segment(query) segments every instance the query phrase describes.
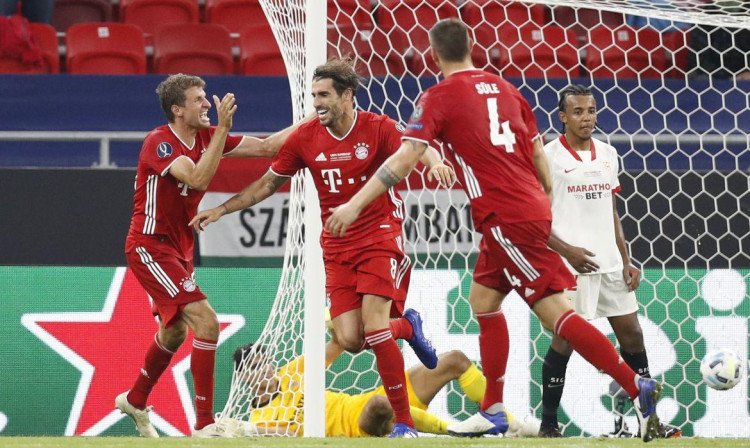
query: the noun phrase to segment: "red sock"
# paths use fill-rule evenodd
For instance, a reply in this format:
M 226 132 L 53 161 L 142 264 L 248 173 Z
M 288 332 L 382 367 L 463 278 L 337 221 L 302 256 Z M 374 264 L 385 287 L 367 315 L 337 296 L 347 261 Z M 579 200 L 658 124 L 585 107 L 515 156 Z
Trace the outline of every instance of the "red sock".
M 378 370 L 388 399 L 394 411 L 396 422 L 406 424 L 413 428 L 414 424 L 411 416 L 405 377 L 403 357 L 398 346 L 393 338 L 390 330 L 386 328 L 366 333 L 365 338 L 374 352 L 376 357 Z
M 193 376 L 195 391 L 196 420 L 195 429 L 200 429 L 214 422 L 213 411 L 214 375 L 216 344 L 217 341 L 198 338 L 196 337 L 193 342 L 193 348 L 191 358 L 191 372 Z
M 480 354 L 484 375 L 486 379 L 486 390 L 480 409 L 485 410 L 495 403 L 502 403 L 503 399 L 504 378 L 509 351 L 509 336 L 507 323 L 502 310 L 493 312 L 476 314 L 480 330 L 479 338 Z
M 389 324 L 393 339 L 411 339 L 413 336 L 413 329 L 411 323 L 405 318 L 402 317 L 397 319 L 392 319 Z
M 638 390 L 635 381 L 636 374 L 619 356 L 611 342 L 592 325 L 571 309 L 560 317 L 555 325 L 555 333 L 569 342 L 573 349 L 596 368 L 606 373 L 619 383 L 632 399 L 638 395 Z
M 149 394 L 160 377 L 169 365 L 174 354 L 159 344 L 157 333 L 145 356 L 144 366 L 141 371 L 134 385 L 127 395 L 127 399 L 130 404 L 139 409 L 145 409 Z
M 403 318 L 393 319 L 391 320 L 389 325 L 392 336 L 394 340 L 403 339 L 409 339 L 413 337 L 413 329 L 410 322 L 406 319 L 402 317 Z M 370 349 L 371 347 L 365 338 L 361 350 Z

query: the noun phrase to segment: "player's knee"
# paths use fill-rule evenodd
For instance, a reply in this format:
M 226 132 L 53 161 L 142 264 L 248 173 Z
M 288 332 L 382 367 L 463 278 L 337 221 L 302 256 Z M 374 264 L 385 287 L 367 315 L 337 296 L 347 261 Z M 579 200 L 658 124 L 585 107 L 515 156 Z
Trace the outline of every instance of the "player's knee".
M 354 353 L 358 353 L 363 350 L 364 343 L 364 339 L 362 335 L 352 332 L 353 333 L 339 334 L 337 332 L 337 339 L 339 343 L 347 352 Z
M 441 354 L 438 359 L 438 365 L 437 369 L 442 369 L 451 374 L 452 377 L 457 378 L 467 370 L 472 364 L 471 362 L 465 354 L 459 350 L 451 350 L 451 351 Z
M 160 330 L 157 337 L 160 345 L 168 350 L 173 352 L 178 349 L 187 337 L 187 326 L 178 324 L 176 324 Z
M 360 428 L 369 435 L 379 437 L 387 435 L 391 432 L 393 425 L 394 412 L 387 398 L 381 395 L 373 395 L 367 403 L 360 419 Z
M 640 325 L 632 328 L 628 333 L 621 338 L 618 338 L 618 341 L 622 350 L 626 352 L 633 353 L 639 353 L 645 351 L 645 347 L 642 330 L 641 331 Z

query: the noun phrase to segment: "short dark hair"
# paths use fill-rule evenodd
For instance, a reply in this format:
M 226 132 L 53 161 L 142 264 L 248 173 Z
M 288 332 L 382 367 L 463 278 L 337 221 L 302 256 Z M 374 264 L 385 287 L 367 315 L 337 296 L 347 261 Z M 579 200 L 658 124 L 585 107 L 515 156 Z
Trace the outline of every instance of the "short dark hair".
M 565 111 L 565 104 L 567 97 L 572 96 L 593 96 L 592 90 L 588 87 L 581 85 L 570 85 L 565 88 L 561 91 L 559 95 L 558 109 L 561 113 Z
M 255 343 L 249 343 L 244 345 L 243 345 L 236 348 L 233 354 L 234 366 L 235 370 L 239 370 L 242 366 L 242 365 L 245 360 L 250 354 Z
M 324 79 L 331 79 L 335 90 L 340 97 L 347 89 L 351 89 L 354 96 L 360 84 L 361 79 L 356 72 L 354 62 L 351 58 L 346 57 L 344 58 L 333 58 L 316 68 L 313 74 L 313 81 Z
M 470 49 L 469 33 L 466 24 L 455 18 L 448 18 L 438 22 L 430 29 L 429 33 L 430 43 L 441 59 L 447 62 L 461 62 L 469 55 Z
M 172 105 L 184 106 L 186 101 L 185 91 L 193 87 L 205 88 L 205 81 L 197 76 L 182 74 L 171 75 L 159 84 L 156 90 L 163 110 L 167 119 L 170 123 L 174 123 L 175 117 L 171 109 Z

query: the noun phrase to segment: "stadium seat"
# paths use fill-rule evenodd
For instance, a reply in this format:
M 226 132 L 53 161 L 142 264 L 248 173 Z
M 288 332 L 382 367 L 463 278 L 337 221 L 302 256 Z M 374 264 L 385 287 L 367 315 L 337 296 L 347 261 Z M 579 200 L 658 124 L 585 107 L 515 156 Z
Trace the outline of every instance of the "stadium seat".
M 63 32 L 67 31 L 70 26 L 77 23 L 104 22 L 108 22 L 112 20 L 112 5 L 111 0 L 56 0 L 54 4 L 52 23 L 56 30 Z
M 382 0 L 377 10 L 378 27 L 388 33 L 395 25 L 408 34 L 417 33 L 427 33 L 432 26 L 439 20 L 451 17 L 458 17 L 458 10 L 454 3 L 450 0 Z
M 597 27 L 590 32 L 590 40 L 586 48 L 586 66 L 593 77 L 618 78 L 634 78 L 639 75 L 646 78 L 657 78 L 662 76 L 666 69 L 666 60 L 664 50 L 660 43 L 659 33 L 653 29 L 643 28 L 636 30 L 628 26 L 624 25 L 614 30 L 607 27 Z
M 500 29 L 504 26 L 510 24 L 517 26 L 529 24 L 536 24 L 540 26 L 544 24 L 544 15 L 545 11 L 543 5 L 531 5 L 515 1 L 499 0 L 468 0 L 461 6 L 460 15 L 462 19 L 475 33 L 475 41 L 483 49 L 492 49 L 498 45 L 500 33 Z
M 665 47 L 667 66 L 667 76 L 673 78 L 683 78 L 688 69 L 688 55 L 690 47 L 689 42 L 690 33 L 684 30 L 677 30 L 663 33 L 662 38 Z
M 260 76 L 286 76 L 286 68 L 278 45 L 269 25 L 267 23 L 251 25 L 243 29 L 240 34 L 240 74 Z
M 89 23 L 72 25 L 67 31 L 67 72 L 75 74 L 141 74 L 146 73 L 146 65 L 145 42 L 142 31 L 134 24 L 110 23 Z
M 213 23 L 225 26 L 231 33 L 240 33 L 241 30 L 250 25 L 267 23 L 267 20 L 258 0 L 206 0 L 206 22 Z
M 199 22 L 199 13 L 198 0 L 121 0 L 120 9 L 120 18 L 122 22 L 134 24 L 138 26 L 146 36 L 149 41 L 156 31 L 159 26 L 167 24 L 182 23 L 195 23 Z
M 625 22 L 624 14 L 614 12 L 583 8 L 579 9 L 575 9 L 570 7 L 557 6 L 549 10 L 550 22 L 567 29 L 571 29 L 575 34 L 580 46 L 584 46 L 589 40 L 588 31 L 600 26 L 604 26 L 611 29 L 615 29 L 621 27 Z
M 42 54 L 42 65 L 31 67 L 16 59 L 4 58 L 0 58 L 0 73 L 15 73 L 19 74 L 48 73 L 59 73 L 60 69 L 59 66 L 60 62 L 59 58 L 57 38 L 55 29 L 51 26 L 47 24 L 37 23 L 29 23 L 32 37 L 39 47 Z
M 371 2 L 368 0 L 328 0 L 327 12 L 329 25 L 333 24 L 347 26 L 354 26 L 361 30 L 370 30 L 374 28 L 374 24 L 372 16 Z
M 234 73 L 231 38 L 229 32 L 225 27 L 215 24 L 198 23 L 176 24 L 172 23 L 158 27 L 154 36 L 154 72 L 165 74 L 176 73 L 180 72 L 201 75 L 229 75 Z
M 336 29 L 329 28 L 329 56 L 354 56 L 357 70 L 361 75 L 384 76 L 389 74 L 397 77 L 402 75 L 406 72 L 407 64 L 406 54 L 409 47 L 401 31 L 393 29 L 387 36 L 381 29 L 367 30 L 357 30 L 352 27 L 347 28 L 341 26 Z M 335 49 L 331 42 L 336 42 Z
M 549 77 L 562 78 L 579 76 L 580 68 L 578 53 L 573 32 L 554 25 L 540 27 L 531 23 L 522 27 L 506 26 L 501 30 L 501 40 L 504 48 L 501 52 L 499 69 L 504 77 L 525 77 L 540 78 Z

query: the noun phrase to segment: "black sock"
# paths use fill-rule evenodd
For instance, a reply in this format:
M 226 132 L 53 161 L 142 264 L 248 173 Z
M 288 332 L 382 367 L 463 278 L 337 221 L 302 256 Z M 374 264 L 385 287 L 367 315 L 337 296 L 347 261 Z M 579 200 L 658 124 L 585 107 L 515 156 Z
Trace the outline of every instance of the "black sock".
M 642 377 L 650 378 L 650 373 L 647 354 L 645 350 L 641 352 L 637 353 L 629 353 L 621 350 L 621 356 L 623 359 L 633 371 Z
M 558 423 L 557 414 L 563 391 L 567 364 L 569 360 L 570 356 L 565 356 L 557 352 L 550 347 L 545 357 L 542 372 L 542 385 L 543 389 L 542 404 L 542 426 L 557 428 Z

